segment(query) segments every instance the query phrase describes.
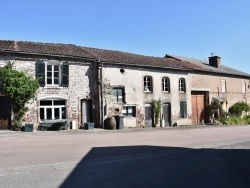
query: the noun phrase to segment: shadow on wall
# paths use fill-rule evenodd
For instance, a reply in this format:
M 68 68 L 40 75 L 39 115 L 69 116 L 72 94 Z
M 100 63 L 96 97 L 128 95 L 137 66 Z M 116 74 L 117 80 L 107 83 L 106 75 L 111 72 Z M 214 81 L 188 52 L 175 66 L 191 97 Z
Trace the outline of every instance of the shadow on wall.
M 123 147 L 102 147 L 94 148 L 81 160 L 77 166 L 61 185 L 60 187 L 183 187 L 228 187 L 249 187 L 250 183 L 250 150 L 236 149 L 197 149 L 170 147 L 146 146 L 127 146 Z

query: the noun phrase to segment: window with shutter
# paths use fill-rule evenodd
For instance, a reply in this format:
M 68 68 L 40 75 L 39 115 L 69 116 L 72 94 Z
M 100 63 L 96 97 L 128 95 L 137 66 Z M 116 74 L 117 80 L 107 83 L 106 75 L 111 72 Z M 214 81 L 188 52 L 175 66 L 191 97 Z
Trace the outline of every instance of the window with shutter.
M 62 63 L 58 61 L 43 61 L 39 60 L 36 65 L 37 73 L 37 78 L 39 78 L 40 86 L 62 86 L 67 87 L 69 83 L 69 65 L 66 63 Z

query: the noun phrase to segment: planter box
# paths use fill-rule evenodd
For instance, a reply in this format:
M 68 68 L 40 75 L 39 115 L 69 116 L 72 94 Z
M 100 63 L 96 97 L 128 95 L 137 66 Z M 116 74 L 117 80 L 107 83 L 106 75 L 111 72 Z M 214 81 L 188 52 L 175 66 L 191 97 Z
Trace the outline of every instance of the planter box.
M 90 123 L 85 123 L 84 126 L 85 131 L 86 130 L 90 130 L 94 129 L 94 123 L 88 122 Z
M 25 124 L 24 131 L 27 132 L 33 132 L 34 124 Z

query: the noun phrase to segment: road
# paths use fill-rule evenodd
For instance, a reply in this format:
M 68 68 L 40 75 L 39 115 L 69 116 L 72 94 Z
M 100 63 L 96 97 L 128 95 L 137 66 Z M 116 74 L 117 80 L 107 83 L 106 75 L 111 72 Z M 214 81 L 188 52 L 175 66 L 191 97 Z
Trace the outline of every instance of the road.
M 86 187 L 210 187 L 250 187 L 250 126 L 203 126 L 195 128 L 190 127 L 162 128 L 128 129 L 111 131 L 107 130 L 83 130 L 31 132 L 22 132 L 0 131 L 0 187 Z

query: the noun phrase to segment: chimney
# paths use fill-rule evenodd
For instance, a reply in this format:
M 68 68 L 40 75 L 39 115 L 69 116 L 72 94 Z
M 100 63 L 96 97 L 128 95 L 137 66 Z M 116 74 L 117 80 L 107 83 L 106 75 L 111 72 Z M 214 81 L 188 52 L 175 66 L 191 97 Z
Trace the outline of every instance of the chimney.
M 209 57 L 209 65 L 214 67 L 219 68 L 221 67 L 221 57 L 217 56 L 211 56 L 213 57 Z

